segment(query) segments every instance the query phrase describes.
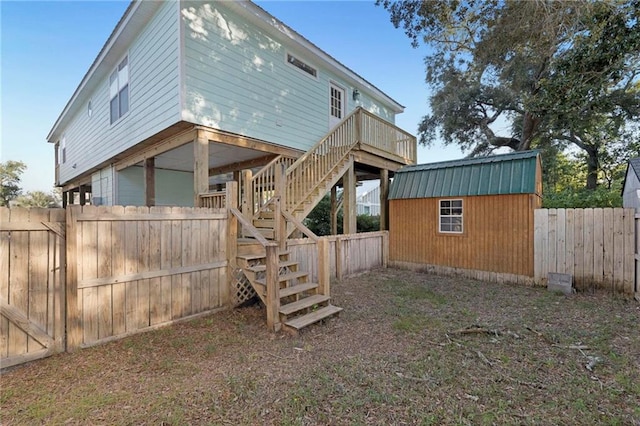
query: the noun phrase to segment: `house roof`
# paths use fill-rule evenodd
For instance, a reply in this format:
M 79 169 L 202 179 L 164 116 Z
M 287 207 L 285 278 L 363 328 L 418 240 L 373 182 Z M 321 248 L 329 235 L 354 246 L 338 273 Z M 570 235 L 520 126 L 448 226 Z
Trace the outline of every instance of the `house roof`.
M 538 151 L 525 151 L 487 157 L 457 160 L 426 164 L 407 166 L 397 171 L 390 187 L 389 199 L 398 199 L 484 195 L 536 193 L 536 180 L 537 164 L 539 157 Z
M 138 0 L 132 0 L 130 4 L 126 10 L 58 118 L 47 136 L 48 142 L 55 143 L 60 136 L 60 130 L 80 108 L 85 106 L 94 90 L 107 78 L 109 72 L 115 67 L 130 44 L 159 7 L 161 2 Z M 370 96 L 390 106 L 394 112 L 399 113 L 404 112 L 404 106 L 399 103 L 352 70 L 344 65 L 281 21 L 251 1 L 245 0 L 237 0 L 224 3 L 237 13 L 269 32 L 278 33 L 302 51 L 312 55 L 319 60 L 325 67 Z

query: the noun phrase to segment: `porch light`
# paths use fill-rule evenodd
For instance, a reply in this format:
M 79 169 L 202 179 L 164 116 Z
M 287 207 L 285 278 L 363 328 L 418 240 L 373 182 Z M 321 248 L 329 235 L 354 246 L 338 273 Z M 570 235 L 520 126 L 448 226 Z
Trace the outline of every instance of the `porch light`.
M 352 94 L 352 98 L 355 102 L 356 101 L 359 99 L 360 95 L 360 93 L 358 89 L 354 89 Z

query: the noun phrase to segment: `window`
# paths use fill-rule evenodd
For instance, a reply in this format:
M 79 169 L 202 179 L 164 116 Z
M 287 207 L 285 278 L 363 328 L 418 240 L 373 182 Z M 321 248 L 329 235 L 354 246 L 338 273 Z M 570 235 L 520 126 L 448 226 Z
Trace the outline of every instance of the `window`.
M 344 91 L 332 85 L 331 84 L 330 101 L 330 112 L 331 116 L 339 120 L 343 119 L 343 105 Z
M 92 100 L 89 100 L 87 107 L 87 114 L 89 118 L 91 118 L 93 113 L 93 111 Z
M 129 111 L 129 78 L 128 55 L 124 58 L 110 76 L 109 82 L 110 100 L 110 119 L 111 125 L 123 116 Z
M 317 70 L 311 66 L 290 54 L 287 53 L 287 62 L 292 65 L 296 67 L 306 73 L 314 77 L 317 77 Z
M 444 233 L 463 233 L 463 204 L 461 199 L 457 200 L 440 200 L 439 217 L 439 232 Z
M 62 164 L 66 162 L 66 136 L 63 135 L 60 141 L 60 154 L 58 157 L 58 164 Z

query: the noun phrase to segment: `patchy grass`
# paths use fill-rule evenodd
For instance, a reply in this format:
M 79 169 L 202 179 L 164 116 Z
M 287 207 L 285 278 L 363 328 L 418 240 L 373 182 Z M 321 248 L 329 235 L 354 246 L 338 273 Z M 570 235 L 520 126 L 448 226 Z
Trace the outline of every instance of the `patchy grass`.
M 276 424 L 280 425 L 337 424 L 640 424 L 640 305 L 606 295 L 575 295 L 568 297 L 541 290 L 393 270 L 382 270 L 332 285 L 335 304 L 346 308 L 338 319 L 307 329 L 297 336 L 267 333 L 264 324 L 264 311 L 257 306 L 229 311 L 70 354 L 63 354 L 6 371 L 0 379 L 0 423 L 5 424 Z

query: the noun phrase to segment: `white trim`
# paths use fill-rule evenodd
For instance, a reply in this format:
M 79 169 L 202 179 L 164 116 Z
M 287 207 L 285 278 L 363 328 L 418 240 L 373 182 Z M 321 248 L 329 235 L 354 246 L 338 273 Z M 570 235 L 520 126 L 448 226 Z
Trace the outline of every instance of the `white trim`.
M 454 234 L 459 235 L 464 233 L 464 200 L 460 198 L 444 198 L 442 199 L 438 199 L 438 233 L 443 234 Z M 452 202 L 456 201 L 460 201 L 462 213 L 459 215 L 454 215 L 452 214 L 443 216 L 441 213 L 442 205 L 440 204 L 444 201 L 448 201 Z M 454 218 L 460 217 L 461 221 L 461 231 L 442 231 L 442 223 L 441 221 L 443 217 Z
M 338 83 L 333 80 L 329 80 L 329 96 L 328 111 L 329 129 L 333 128 L 341 121 L 347 116 L 347 110 L 348 106 L 346 97 L 347 95 L 347 89 L 342 85 Z M 331 112 L 332 93 L 331 92 L 333 88 L 340 90 L 342 92 L 341 107 L 341 117 L 339 118 L 333 116 Z

